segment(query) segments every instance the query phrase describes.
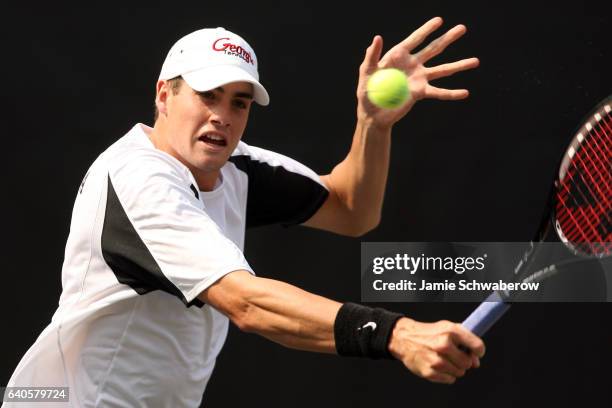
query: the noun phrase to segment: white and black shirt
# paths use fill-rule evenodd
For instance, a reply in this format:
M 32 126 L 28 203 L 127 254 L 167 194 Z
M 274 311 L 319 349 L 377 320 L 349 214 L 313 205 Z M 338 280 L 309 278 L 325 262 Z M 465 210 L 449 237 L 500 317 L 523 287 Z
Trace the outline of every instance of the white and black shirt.
M 75 202 L 62 272 L 62 292 L 58 308 L 51 321 L 19 363 L 7 386 L 70 387 L 70 402 L 56 405 L 37 403 L 37 406 L 88 407 L 197 407 L 227 334 L 228 319 L 213 308 L 202 303 L 197 296 L 225 274 L 238 270 L 252 271 L 243 254 L 245 227 L 277 223 L 288 225 L 301 223 L 309 219 L 325 201 L 328 193 L 318 176 L 310 169 L 285 156 L 240 142 L 230 159 L 221 170 L 220 182 L 211 193 L 198 191 L 196 182 L 189 170 L 175 158 L 155 148 L 147 136 L 152 129 L 139 123 L 97 158 L 85 176 Z

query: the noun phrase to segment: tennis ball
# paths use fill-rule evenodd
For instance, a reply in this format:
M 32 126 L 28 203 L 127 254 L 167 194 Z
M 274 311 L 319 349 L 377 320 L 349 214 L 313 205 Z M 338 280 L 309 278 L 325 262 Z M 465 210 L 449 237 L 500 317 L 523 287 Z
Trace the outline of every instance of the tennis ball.
M 410 92 L 407 78 L 404 72 L 398 69 L 393 68 L 379 69 L 368 79 L 367 86 L 367 95 L 369 100 L 375 105 L 381 108 L 390 109 L 400 108 L 410 97 Z

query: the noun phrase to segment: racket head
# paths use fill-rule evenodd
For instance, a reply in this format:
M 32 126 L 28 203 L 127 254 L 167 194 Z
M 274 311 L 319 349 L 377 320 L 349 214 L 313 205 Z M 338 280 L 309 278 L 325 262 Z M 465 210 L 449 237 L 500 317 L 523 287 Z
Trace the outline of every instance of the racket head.
M 554 215 L 554 224 L 556 232 L 561 241 L 576 255 L 600 258 L 612 255 L 612 156 L 612 94 L 598 104 L 585 118 L 575 133 L 569 146 L 562 158 L 554 185 L 552 208 Z
M 575 133 L 567 149 L 560 162 L 558 174 L 555 178 L 554 186 L 549 196 L 544 216 L 535 237 L 514 271 L 516 281 L 520 281 L 530 272 L 528 267 L 536 256 L 539 242 L 544 241 L 548 235 L 552 223 L 559 238 L 574 254 L 589 257 L 601 258 L 612 254 L 612 236 L 610 218 L 612 214 L 612 157 L 612 94 L 598 104 L 586 117 Z M 508 309 L 510 296 L 502 292 L 494 292 L 462 323 L 469 329 L 481 337 Z M 555 273 L 556 267 L 551 269 L 552 273 L 541 270 L 532 275 L 543 273 L 533 281 L 539 281 Z

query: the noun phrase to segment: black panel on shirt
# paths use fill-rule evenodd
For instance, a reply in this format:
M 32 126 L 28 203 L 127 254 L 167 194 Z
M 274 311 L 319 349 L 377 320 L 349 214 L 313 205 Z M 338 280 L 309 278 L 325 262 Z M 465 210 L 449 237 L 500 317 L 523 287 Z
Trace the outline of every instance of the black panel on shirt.
M 325 201 L 329 193 L 322 185 L 306 176 L 288 171 L 283 166 L 272 166 L 267 163 L 254 160 L 248 155 L 231 156 L 229 160 L 248 176 L 247 216 L 246 223 L 247 227 L 252 227 L 280 223 L 285 226 L 300 224 L 311 218 Z
M 181 292 L 163 273 L 150 252 L 135 230 L 123 208 L 119 200 L 109 176 L 105 217 L 101 240 L 103 258 L 114 273 L 118 281 L 129 286 L 140 295 L 156 290 L 162 290 L 177 297 L 188 307 L 193 305 L 201 307 L 205 304 L 197 298 L 188 303 Z

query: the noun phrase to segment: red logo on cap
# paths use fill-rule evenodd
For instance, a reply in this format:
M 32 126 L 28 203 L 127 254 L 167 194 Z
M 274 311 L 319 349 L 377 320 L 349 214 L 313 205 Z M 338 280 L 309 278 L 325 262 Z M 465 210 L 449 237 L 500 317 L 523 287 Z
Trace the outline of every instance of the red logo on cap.
M 231 40 L 228 38 L 220 38 L 215 41 L 212 46 L 213 50 L 218 51 L 224 51 L 228 55 L 232 55 L 237 56 L 241 58 L 248 63 L 255 65 L 255 63 L 251 53 L 242 47 L 231 43 L 232 42 L 227 42 L 219 44 L 222 40 Z

